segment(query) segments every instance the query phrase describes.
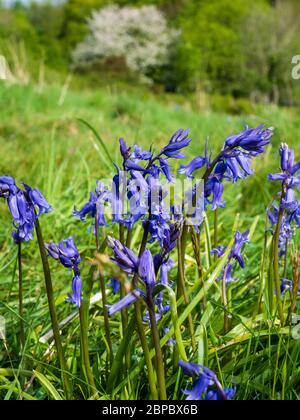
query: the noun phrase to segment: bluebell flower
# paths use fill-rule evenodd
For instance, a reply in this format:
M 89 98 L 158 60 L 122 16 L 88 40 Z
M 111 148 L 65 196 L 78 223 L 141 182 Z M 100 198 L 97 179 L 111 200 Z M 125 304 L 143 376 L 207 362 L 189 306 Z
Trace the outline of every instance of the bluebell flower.
M 139 171 L 145 173 L 149 172 L 148 171 L 147 169 L 141 166 L 133 161 L 129 159 L 128 159 L 124 161 L 124 169 L 128 171 Z
M 144 293 L 138 289 L 135 289 L 134 292 L 129 293 L 123 298 L 115 304 L 113 305 L 107 305 L 108 311 L 108 315 L 111 316 L 123 309 L 126 308 L 132 304 L 137 301 L 137 300 L 140 296 L 144 296 Z
M 225 400 L 232 399 L 235 394 L 235 390 L 228 388 L 224 389 L 221 385 L 215 373 L 209 369 L 201 365 L 196 364 L 183 361 L 179 361 L 179 365 L 182 369 L 185 375 L 195 378 L 193 385 L 191 390 L 183 390 L 184 394 L 187 395 L 186 400 L 193 400 L 214 399 L 217 394 L 218 398 L 216 399 Z M 208 388 L 213 386 L 217 389 L 210 390 Z
M 189 136 L 189 130 L 180 129 L 172 136 L 167 146 L 164 147 L 161 151 L 161 155 L 164 155 L 171 158 L 181 158 L 185 157 L 185 155 L 178 151 L 188 146 L 191 141 L 191 138 L 187 137 Z
M 299 173 L 300 169 L 300 162 L 295 164 L 294 150 L 289 148 L 289 147 L 286 143 L 282 143 L 279 150 L 280 158 L 281 173 L 269 174 L 268 179 L 271 181 L 281 181 L 281 194 L 279 193 L 277 197 L 280 197 L 280 202 L 278 206 L 273 202 L 267 214 L 272 226 L 277 226 L 279 214 L 279 209 L 284 210 L 282 217 L 281 225 L 279 228 L 279 237 L 278 250 L 279 256 L 284 256 L 287 252 L 287 246 L 291 241 L 294 235 L 294 226 L 299 227 L 299 205 L 294 188 L 300 189 L 300 177 Z
M 120 281 L 117 279 L 113 277 L 112 277 L 110 281 L 110 284 L 109 285 L 112 289 L 114 295 L 118 293 L 120 290 Z
M 167 342 L 166 345 L 170 347 L 173 347 L 176 343 L 176 341 L 174 337 L 170 337 Z M 167 335 L 169 333 L 170 329 L 168 327 L 164 327 L 163 330 L 164 335 Z
M 255 128 L 247 128 L 240 133 L 236 135 L 232 135 L 227 138 L 224 144 L 224 149 L 229 149 L 240 148 L 245 151 L 248 152 L 253 156 L 257 156 L 265 151 L 264 147 L 270 143 L 270 140 L 273 134 L 273 128 L 266 128 L 263 124 Z
M 129 158 L 131 154 L 131 148 L 128 148 L 124 139 L 122 138 L 121 137 L 119 141 L 120 147 L 120 151 L 122 156 L 124 160 L 129 159 Z
M 217 389 L 213 390 L 211 390 L 207 392 L 207 394 L 205 398 L 205 400 L 212 401 L 216 400 L 220 401 L 224 400 L 224 395 Z M 236 388 L 224 388 L 223 390 L 226 397 L 226 400 L 233 400 L 233 399 L 235 396 L 236 392 Z
M 45 244 L 49 256 L 58 261 L 65 267 L 73 270 L 74 275 L 72 281 L 72 295 L 68 294 L 67 302 L 71 303 L 75 305 L 80 309 L 82 298 L 82 280 L 80 274 L 79 264 L 81 263 L 81 260 L 79 252 L 75 244 L 73 236 L 61 241 L 57 245 L 53 242 Z
M 149 219 L 147 221 L 143 222 L 144 227 L 148 224 L 150 236 L 149 242 L 152 243 L 156 241 L 159 241 L 161 245 L 163 245 L 168 236 L 168 232 L 170 228 L 165 217 L 169 217 L 165 212 L 164 216 L 163 214 L 155 214 L 151 215 Z
M 224 187 L 219 177 L 217 176 L 210 176 L 205 184 L 204 189 L 205 200 L 207 204 L 208 203 L 212 205 L 212 210 L 216 210 L 217 206 L 222 208 L 226 206 L 225 205 L 222 199 L 222 196 L 224 191 Z M 208 198 L 212 196 L 211 200 Z
M 82 294 L 82 280 L 79 274 L 78 274 L 74 276 L 72 280 L 72 295 L 68 294 L 68 297 L 67 302 L 71 303 L 75 305 L 79 308 L 80 308 L 82 299 L 83 299 Z
M 249 230 L 242 234 L 239 230 L 235 234 L 235 240 L 230 254 L 229 259 L 235 259 L 239 264 L 241 268 L 245 268 L 245 264 L 243 256 L 241 253 L 241 251 L 244 246 L 249 240 Z
M 138 271 L 139 263 L 139 259 L 130 249 L 125 246 L 118 240 L 108 236 L 107 238 L 107 242 L 109 246 L 114 252 L 114 258 L 111 259 L 118 265 L 120 269 L 129 274 L 133 275 Z
M 134 147 L 133 154 L 132 152 L 131 158 L 138 160 L 143 160 L 148 161 L 152 159 L 153 154 L 151 150 L 145 151 L 143 151 L 141 147 L 136 144 Z
M 181 165 L 178 171 L 180 174 L 184 173 L 186 174 L 188 178 L 193 178 L 193 174 L 196 170 L 201 169 L 208 163 L 206 157 L 199 156 L 195 158 L 186 166 L 182 165 Z
M 165 253 L 168 254 L 176 247 L 176 244 L 181 232 L 180 227 L 179 225 L 175 224 L 171 224 L 167 230 L 165 232 L 163 243 L 163 248 Z
M 0 197 L 7 198 L 10 196 L 8 195 L 15 195 L 18 191 L 19 189 L 16 184 L 15 179 L 9 176 L 1 176 L 0 179 Z
M 233 264 L 233 260 L 237 261 L 241 268 L 245 268 L 245 263 L 244 258 L 242 254 L 242 249 L 249 240 L 249 231 L 242 233 L 240 231 L 236 231 L 235 236 L 234 243 L 226 264 L 224 267 L 221 279 L 225 277 L 226 282 L 229 283 L 233 282 L 234 280 L 232 277 Z M 223 256 L 227 248 L 223 246 L 219 246 L 211 251 L 211 254 L 216 255 L 219 259 Z
M 290 280 L 285 278 L 281 278 L 280 281 L 280 285 L 281 297 L 283 298 L 286 292 L 286 291 L 291 292 L 293 291 L 293 282 Z M 300 282 L 298 285 L 297 293 L 299 296 L 300 292 Z
M 156 283 L 156 277 L 154 268 L 154 264 L 152 255 L 148 248 L 146 249 L 141 256 L 138 270 L 140 278 L 143 280 L 146 285 L 147 290 L 153 291 L 152 290 Z
M 7 201 L 9 209 L 13 219 L 13 224 L 14 230 L 12 234 L 15 243 L 19 243 L 29 241 L 33 239 L 33 232 L 37 218 L 43 213 L 47 213 L 51 211 L 51 207 L 39 190 L 32 188 L 25 184 L 24 185 L 25 190 L 18 188 L 14 179 L 8 176 L 2 176 L 0 179 L 0 197 L 5 198 Z M 40 209 L 37 215 L 36 213 L 36 208 Z
M 170 166 L 167 159 L 161 158 L 159 158 L 160 165 L 161 169 L 164 174 L 166 178 L 169 182 L 172 182 L 172 176 Z
M 218 246 L 218 247 L 211 250 L 211 254 L 214 255 L 215 255 L 219 258 L 221 258 L 224 254 L 226 250 L 226 247 L 224 246 Z
M 41 192 L 37 189 L 32 188 L 26 184 L 24 182 L 24 186 L 27 196 L 27 198 L 34 207 L 38 207 L 39 211 L 38 216 L 38 218 L 41 214 L 50 212 L 52 209 L 51 205 L 49 204 Z
M 74 237 L 70 237 L 66 239 L 61 241 L 57 245 L 53 242 L 45 244 L 45 248 L 47 249 L 49 254 L 52 258 L 61 262 L 64 267 L 76 270 L 78 267 L 81 261 L 80 255 L 74 241 Z
M 105 216 L 104 214 L 105 210 L 104 203 L 111 199 L 111 193 L 107 190 L 102 182 L 98 181 L 96 187 L 95 192 L 91 192 L 89 200 L 80 210 L 76 210 L 76 206 L 74 209 L 73 214 L 75 217 L 79 217 L 83 221 L 85 221 L 87 216 L 95 219 L 97 215 L 97 220 L 98 226 L 106 226 Z

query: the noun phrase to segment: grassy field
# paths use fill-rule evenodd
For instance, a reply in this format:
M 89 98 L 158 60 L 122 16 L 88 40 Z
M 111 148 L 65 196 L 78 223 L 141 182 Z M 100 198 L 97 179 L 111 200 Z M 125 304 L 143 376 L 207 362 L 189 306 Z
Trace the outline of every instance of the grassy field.
M 187 159 L 203 153 L 206 137 L 211 148 L 216 151 L 228 135 L 242 130 L 245 125 L 256 126 L 262 123 L 275 128 L 275 134 L 267 153 L 255 160 L 255 176 L 234 185 L 226 185 L 226 208 L 219 212 L 220 243 L 228 243 L 231 239 L 234 224 L 239 213 L 238 228 L 243 231 L 253 227 L 251 242 L 246 249 L 246 268 L 233 288 L 233 308 L 235 328 L 225 337 L 221 331 L 222 310 L 217 289 L 213 290 L 209 300 L 211 311 L 205 312 L 206 320 L 196 318 L 199 349 L 193 360 L 204 362 L 214 368 L 225 384 L 236 383 L 238 399 L 298 399 L 300 395 L 299 381 L 300 369 L 299 358 L 300 342 L 291 338 L 288 327 L 280 328 L 276 322 L 268 321 L 265 311 L 252 321 L 252 317 L 255 312 L 260 285 L 260 264 L 264 241 L 265 211 L 275 190 L 267 180 L 267 174 L 278 169 L 278 146 L 283 139 L 296 150 L 296 157 L 300 158 L 300 146 L 298 140 L 300 111 L 296 109 L 286 110 L 268 106 L 262 108 L 254 115 L 233 116 L 198 110 L 189 98 L 166 96 L 160 99 L 153 94 L 133 89 L 128 90 L 109 87 L 93 91 L 69 90 L 64 101 L 60 102 L 62 87 L 57 85 L 47 86 L 41 93 L 33 86 L 9 86 L 0 81 L 0 146 L 1 150 L 0 173 L 14 176 L 19 183 L 23 181 L 42 190 L 55 211 L 42 218 L 45 240 L 57 242 L 69 235 L 75 235 L 80 253 L 88 259 L 93 257 L 93 236 L 88 231 L 88 227 L 71 216 L 74 205 L 80 206 L 85 202 L 97 179 L 110 177 L 113 170 L 96 138 L 78 119 L 83 119 L 93 125 L 105 143 L 113 160 L 120 164 L 118 139 L 123 136 L 129 144 L 138 143 L 146 148 L 152 145 L 156 149 L 167 143 L 173 132 L 182 127 L 191 129 L 192 145 L 187 151 Z M 17 251 L 11 236 L 11 219 L 5 204 L 0 202 L 0 313 L 7 321 L 7 349 L 0 340 L 0 397 L 9 399 L 18 397 L 39 399 L 56 396 L 38 378 L 22 393 L 24 376 L 29 380 L 33 370 L 39 370 L 60 391 L 58 365 L 52 351 L 48 351 L 47 345 L 39 343 L 40 336 L 51 328 L 46 296 L 44 291 L 42 271 L 34 241 L 24 246 L 25 310 L 26 346 L 22 354 L 18 354 L 18 290 L 16 266 Z M 103 319 L 100 306 L 96 305 L 91 311 L 90 347 L 95 375 L 99 381 L 101 398 L 110 398 L 104 387 L 106 349 L 103 330 Z M 64 332 L 63 341 L 69 344 L 67 353 L 68 363 L 76 389 L 76 398 L 88 397 L 78 366 L 79 349 L 78 322 L 74 321 Z M 63 303 L 70 288 L 70 277 L 67 271 L 51 261 L 54 272 L 53 279 L 59 319 L 65 318 L 73 309 Z M 145 374 L 143 370 L 137 381 L 128 385 L 124 378 L 113 398 L 147 398 Z M 174 398 L 181 398 L 182 379 L 174 372 L 169 375 L 168 386 Z M 114 349 L 118 349 L 120 330 L 119 318 L 115 317 L 111 324 Z M 187 262 L 187 285 L 192 288 L 195 278 L 195 263 L 191 257 Z M 138 353 L 134 362 L 139 366 L 142 355 Z M 137 234 L 135 245 L 136 250 L 141 237 Z M 170 276 L 176 278 L 176 268 Z M 205 333 L 199 326 L 205 324 Z M 171 355 L 167 353 L 166 358 L 171 361 Z M 85 273 L 90 268 L 86 262 Z

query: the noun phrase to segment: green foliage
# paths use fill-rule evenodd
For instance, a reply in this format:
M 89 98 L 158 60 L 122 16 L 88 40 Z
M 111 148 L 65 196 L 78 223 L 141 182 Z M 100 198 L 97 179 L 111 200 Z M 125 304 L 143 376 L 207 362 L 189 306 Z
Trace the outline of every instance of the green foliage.
M 272 147 L 255 162 L 255 176 L 226 188 L 226 208 L 219 212 L 220 244 L 229 244 L 233 228 L 237 223 L 241 230 L 252 229 L 252 239 L 246 250 L 246 269 L 231 287 L 233 322 L 233 329 L 226 336 L 222 330 L 222 307 L 218 279 L 223 261 L 205 268 L 205 289 L 200 288 L 190 244 L 186 253 L 187 291 L 190 303 L 186 305 L 179 300 L 173 306 L 173 320 L 166 314 L 166 322 L 178 335 L 182 333 L 184 349 L 190 359 L 203 361 L 215 370 L 224 385 L 237 384 L 237 399 L 299 399 L 299 341 L 292 338 L 289 327 L 280 328 L 276 319 L 271 317 L 266 308 L 257 316 L 257 301 L 261 283 L 259 276 L 263 246 L 265 209 L 273 194 L 266 173 L 278 170 L 278 144 L 284 136 L 295 149 L 297 161 L 300 155 L 300 148 L 297 141 L 299 110 L 265 106 L 259 112 L 249 115 L 228 116 L 223 112 L 202 112 L 185 98 L 167 94 L 163 99 L 137 88 L 85 90 L 70 89 L 63 104 L 59 104 L 62 86 L 53 83 L 39 92 L 32 86 L 10 85 L 0 82 L 0 104 L 1 108 L 0 139 L 1 152 L 0 173 L 10 174 L 43 190 L 55 210 L 42 219 L 45 239 L 57 241 L 72 234 L 76 234 L 76 241 L 84 261 L 94 258 L 94 238 L 85 225 L 71 217 L 74 204 L 79 206 L 86 200 L 95 180 L 108 175 L 107 158 L 101 146 L 104 142 L 113 161 L 120 165 L 118 137 L 123 135 L 130 145 L 138 142 L 144 147 L 152 146 L 157 150 L 177 127 L 190 127 L 193 140 L 186 161 L 204 151 L 206 136 L 215 153 L 228 133 L 240 131 L 246 123 L 252 126 L 265 122 L 276 128 Z M 0 313 L 7 321 L 7 342 L 0 341 L 0 399 L 60 399 L 65 398 L 57 359 L 53 350 L 38 339 L 51 328 L 43 281 L 42 268 L 39 262 L 35 241 L 24 246 L 24 282 L 26 341 L 24 352 L 20 354 L 18 343 L 18 316 L 16 258 L 16 249 L 10 236 L 11 225 L 6 205 L 0 202 Z M 103 334 L 103 316 L 101 301 L 90 308 L 89 327 L 89 338 L 92 369 L 101 398 L 149 399 L 145 362 L 136 332 L 129 331 L 123 340 L 120 335 L 121 321 L 116 315 L 111 321 L 111 334 L 116 358 L 112 370 L 106 371 L 106 346 Z M 74 318 L 63 330 L 62 339 L 65 346 L 68 365 L 76 399 L 88 398 L 86 380 L 81 368 L 78 318 Z M 70 288 L 70 278 L 65 269 L 51 261 L 57 310 L 60 321 L 70 315 L 72 308 L 64 303 L 66 294 Z M 173 350 L 164 346 L 166 368 L 168 375 L 167 390 L 170 398 L 179 399 L 183 397 L 180 390 L 191 386 L 173 366 Z M 183 325 L 189 314 L 193 315 L 198 345 L 197 352 L 192 355 L 188 331 Z M 120 368 L 127 348 L 132 354 L 130 371 L 127 376 Z M 209 248 L 213 233 L 209 228 L 202 236 L 202 256 Z M 77 118 L 88 121 L 97 130 L 102 140 L 97 139 Z M 137 250 L 142 233 L 140 230 L 133 241 L 133 250 Z M 90 267 L 86 261 L 83 273 L 86 281 Z M 111 373 L 110 381 L 117 383 L 111 391 L 107 377 Z M 176 268 L 171 274 L 171 280 L 176 282 Z M 100 291 L 97 280 L 93 292 Z M 163 336 L 161 342 L 163 346 L 169 336 Z M 31 379 L 30 386 L 25 390 L 24 384 Z M 208 223 L 212 227 L 212 218 L 210 213 Z M 118 234 L 110 228 L 109 233 Z M 238 212 L 241 220 L 235 219 Z

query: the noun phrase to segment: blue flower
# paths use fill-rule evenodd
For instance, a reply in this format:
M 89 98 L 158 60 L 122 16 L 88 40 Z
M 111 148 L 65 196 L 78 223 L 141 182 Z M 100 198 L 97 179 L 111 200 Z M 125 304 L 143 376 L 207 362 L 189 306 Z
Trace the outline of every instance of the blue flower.
M 194 158 L 187 166 L 181 165 L 178 172 L 182 174 L 183 173 L 185 173 L 186 174 L 188 178 L 193 178 L 193 173 L 197 170 L 203 168 L 207 163 L 207 158 L 201 156 L 197 156 L 199 157 Z
M 215 255 L 219 258 L 223 256 L 226 250 L 226 247 L 224 246 L 218 246 L 218 247 L 211 250 L 211 254 L 214 255 Z
M 75 305 L 79 308 L 80 308 L 82 299 L 82 280 L 80 276 L 78 274 L 74 276 L 72 280 L 72 295 L 68 294 L 68 297 L 67 302 L 71 303 Z
M 138 271 L 139 263 L 139 259 L 130 249 L 125 246 L 118 240 L 108 236 L 107 240 L 109 247 L 113 250 L 114 254 L 114 258 L 111 259 L 118 265 L 120 269 L 129 274 L 133 274 Z
M 189 130 L 180 129 L 172 136 L 167 146 L 164 147 L 161 151 L 161 155 L 164 155 L 171 158 L 183 158 L 184 156 L 179 150 L 188 146 L 191 141 L 191 138 L 187 137 L 189 136 Z
M 152 255 L 148 248 L 143 253 L 140 258 L 139 266 L 138 270 L 140 278 L 143 280 L 146 285 L 147 290 L 151 292 L 156 283 L 156 277 L 154 268 L 154 264 Z
M 187 396 L 186 400 L 194 400 L 213 399 L 228 400 L 233 398 L 235 394 L 235 389 L 229 388 L 223 388 L 220 383 L 215 373 L 209 369 L 203 366 L 198 364 L 181 361 L 179 361 L 179 365 L 182 369 L 185 375 L 195 378 L 193 385 L 191 390 L 184 390 L 183 393 Z M 214 385 L 216 389 L 210 390 L 208 388 Z
M 72 281 L 72 295 L 68 294 L 67 302 L 71 303 L 75 305 L 80 309 L 82 298 L 82 280 L 80 274 L 79 264 L 81 263 L 81 259 L 73 237 L 70 237 L 66 239 L 61 241 L 56 245 L 52 242 L 44 245 L 48 252 L 49 256 L 58 261 L 65 267 L 73 270 L 74 275 Z
M 139 297 L 145 295 L 138 289 L 137 289 L 133 291 L 135 292 L 130 292 L 123 298 L 115 304 L 113 305 L 107 305 L 108 311 L 108 315 L 111 316 L 123 309 L 126 308 L 135 302 Z
M 14 178 L 13 178 L 9 176 L 1 176 L 0 179 L 0 197 L 8 198 L 10 194 L 11 195 L 15 195 L 18 191 L 19 189 L 16 185 Z
M 136 144 L 135 146 L 134 144 L 134 150 L 131 156 L 134 159 L 139 160 L 143 160 L 147 161 L 151 160 L 151 159 L 153 155 L 151 151 L 152 150 L 147 151 L 143 151 L 141 147 Z
M 110 281 L 110 284 L 109 285 L 112 289 L 114 295 L 118 293 L 120 290 L 120 281 L 117 279 L 113 277 L 112 277 Z
M 49 204 L 43 195 L 38 189 L 34 189 L 24 183 L 24 187 L 28 198 L 30 202 L 34 207 L 38 207 L 39 211 L 38 216 L 38 218 L 41 214 L 50 212 L 52 209 L 51 205 Z
M 160 165 L 161 169 L 164 174 L 166 178 L 169 182 L 172 182 L 172 176 L 170 168 L 170 166 L 167 159 L 161 158 L 159 158 Z
M 102 182 L 98 181 L 96 187 L 95 192 L 91 192 L 89 200 L 79 211 L 74 208 L 73 214 L 75 217 L 79 217 L 82 221 L 85 221 L 87 216 L 94 218 L 97 216 L 97 222 L 98 226 L 105 226 L 106 224 L 104 213 L 105 211 L 104 203 L 110 200 L 111 196 L 110 192 L 107 190 Z
M 217 206 L 222 208 L 226 206 L 222 200 L 222 196 L 224 191 L 224 187 L 219 177 L 217 176 L 210 176 L 204 187 L 204 192 L 206 203 L 207 203 L 211 204 L 212 208 L 212 210 L 216 210 Z M 212 196 L 211 200 L 208 199 Z
M 212 400 L 210 401 L 216 400 L 220 401 L 224 400 L 224 396 L 225 393 L 226 399 L 227 400 L 233 400 L 233 399 L 235 396 L 236 392 L 236 388 L 223 388 L 224 394 L 221 393 L 218 389 L 208 391 L 206 396 L 205 399 L 206 400 Z
M 235 240 L 229 258 L 230 260 L 233 259 L 237 260 L 241 268 L 245 268 L 245 264 L 244 259 L 241 253 L 241 251 L 243 247 L 249 240 L 249 231 L 244 232 L 243 234 L 239 231 L 237 231 L 235 235 Z
M 25 184 L 24 185 L 25 191 L 18 188 L 13 178 L 8 176 L 2 176 L 0 179 L 0 197 L 5 198 L 7 201 L 9 209 L 13 219 L 14 230 L 12 234 L 15 243 L 19 243 L 29 241 L 33 239 L 33 232 L 37 218 L 43 213 L 48 213 L 51 209 L 51 207 L 39 190 L 32 188 Z M 36 207 L 39 207 L 39 213 L 36 215 Z
M 67 268 L 74 269 L 76 270 L 81 261 L 81 259 L 73 237 L 70 237 L 67 239 L 60 241 L 57 247 L 53 242 L 45 244 L 45 248 L 47 249 L 50 256 L 54 259 L 60 261 L 63 266 Z
M 273 134 L 273 128 L 266 128 L 263 124 L 255 128 L 247 128 L 240 133 L 236 135 L 232 135 L 227 138 L 224 144 L 224 149 L 229 149 L 240 148 L 245 151 L 250 153 L 253 157 L 264 152 L 264 146 L 268 145 Z

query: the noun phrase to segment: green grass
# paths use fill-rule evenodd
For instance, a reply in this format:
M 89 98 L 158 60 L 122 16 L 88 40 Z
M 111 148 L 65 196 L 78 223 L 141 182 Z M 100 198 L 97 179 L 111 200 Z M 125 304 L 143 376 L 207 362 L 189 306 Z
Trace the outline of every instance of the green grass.
M 226 185 L 226 208 L 219 212 L 220 243 L 229 244 L 236 215 L 240 213 L 238 226 L 242 231 L 255 226 L 250 244 L 246 248 L 246 270 L 237 272 L 238 280 L 232 287 L 234 328 L 226 337 L 222 332 L 222 309 L 219 290 L 213 280 L 206 311 L 202 314 L 198 302 L 194 316 L 199 351 L 192 356 L 187 336 L 184 332 L 184 343 L 190 358 L 213 367 L 225 385 L 236 383 L 238 399 L 298 399 L 300 395 L 299 379 L 300 371 L 299 357 L 300 342 L 291 338 L 289 327 L 281 328 L 266 311 L 253 319 L 260 285 L 260 264 L 263 247 L 265 210 L 275 190 L 266 179 L 268 173 L 278 169 L 278 146 L 281 140 L 285 140 L 296 149 L 296 157 L 300 158 L 300 148 L 298 140 L 300 110 L 289 110 L 272 107 L 258 107 L 257 115 L 237 116 L 198 110 L 191 99 L 169 96 L 159 97 L 137 89 L 109 87 L 93 91 L 69 91 L 62 106 L 58 105 L 62 87 L 57 85 L 47 86 L 41 94 L 32 86 L 9 86 L 0 81 L 0 105 L 1 109 L 0 132 L 0 174 L 8 174 L 42 190 L 55 211 L 41 218 L 46 241 L 58 241 L 70 235 L 75 235 L 78 248 L 85 259 L 84 276 L 88 276 L 90 259 L 94 256 L 94 240 L 86 225 L 71 216 L 75 203 L 78 207 L 85 202 L 97 179 L 110 177 L 114 169 L 96 138 L 78 119 L 85 119 L 95 128 L 105 143 L 113 161 L 120 164 L 118 138 L 123 136 L 130 145 L 136 142 L 147 148 L 151 145 L 156 149 L 165 144 L 174 131 L 181 127 L 190 127 L 193 141 L 187 152 L 187 159 L 203 153 L 206 137 L 213 151 L 217 151 L 227 135 L 235 131 L 240 131 L 245 125 L 254 126 L 264 123 L 275 128 L 275 134 L 267 153 L 255 161 L 255 176 L 234 185 Z M 0 203 L 0 314 L 7 320 L 7 349 L 0 340 L 0 368 L 13 370 L 0 370 L 0 398 L 13 399 L 20 395 L 26 399 L 58 398 L 63 395 L 57 361 L 52 351 L 48 351 L 47 345 L 39 343 L 39 337 L 51 328 L 41 266 L 35 241 L 24 246 L 25 309 L 26 345 L 23 356 L 18 353 L 18 284 L 16 268 L 16 249 L 11 238 L 10 216 L 4 203 Z M 105 389 L 105 372 L 106 348 L 101 307 L 97 304 L 91 309 L 90 326 L 90 347 L 93 368 L 101 398 L 148 398 L 147 381 L 141 352 L 132 349 L 139 346 L 136 336 L 132 337 L 129 344 L 134 354 L 131 375 L 137 375 L 131 381 L 119 379 L 115 394 L 107 395 Z M 76 398 L 88 398 L 85 381 L 80 372 L 78 323 L 75 319 L 64 331 L 63 342 L 68 344 L 67 354 Z M 65 318 L 73 309 L 64 303 L 66 294 L 70 289 L 70 273 L 51 261 L 59 320 Z M 170 397 L 182 398 L 180 390 L 187 382 L 170 367 L 167 383 Z M 196 266 L 190 258 L 187 262 L 187 285 L 192 303 L 197 296 L 194 285 L 197 281 Z M 112 319 L 113 349 L 117 352 L 120 342 L 120 325 L 118 316 Z M 29 380 L 34 371 L 39 371 L 32 385 L 24 393 L 24 376 Z M 172 349 L 164 351 L 168 366 L 172 366 Z M 135 247 L 137 251 L 140 239 L 139 233 Z M 176 279 L 176 268 L 170 276 Z M 96 283 L 93 292 L 100 291 Z M 193 255 L 190 245 L 187 254 Z

